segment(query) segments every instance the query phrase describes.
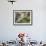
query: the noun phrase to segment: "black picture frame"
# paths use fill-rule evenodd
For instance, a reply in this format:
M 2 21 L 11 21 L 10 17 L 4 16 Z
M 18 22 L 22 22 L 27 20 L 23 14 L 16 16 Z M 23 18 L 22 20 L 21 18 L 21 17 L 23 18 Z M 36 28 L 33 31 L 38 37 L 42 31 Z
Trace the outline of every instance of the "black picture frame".
M 33 24 L 33 11 L 32 10 L 13 10 L 13 25 L 32 25 Z M 30 13 L 29 16 L 30 16 L 30 22 L 29 23 L 27 22 L 27 23 L 25 23 L 24 22 L 22 23 L 17 21 L 17 16 L 23 16 L 21 15 L 23 13 L 23 14 L 26 14 L 25 16 L 27 15 L 28 16 L 27 14 Z M 18 13 L 20 13 L 18 14 Z M 19 15 L 20 14 L 20 15 Z M 20 18 L 21 18 L 21 17 Z M 27 18 L 28 18 L 28 17 Z M 19 20 L 19 19 L 18 20 Z

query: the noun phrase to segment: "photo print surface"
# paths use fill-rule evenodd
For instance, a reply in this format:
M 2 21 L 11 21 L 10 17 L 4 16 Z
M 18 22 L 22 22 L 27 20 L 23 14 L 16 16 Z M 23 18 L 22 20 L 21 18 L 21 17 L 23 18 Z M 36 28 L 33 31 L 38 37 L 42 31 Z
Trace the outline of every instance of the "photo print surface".
M 13 13 L 13 24 L 32 24 L 32 10 L 14 10 Z

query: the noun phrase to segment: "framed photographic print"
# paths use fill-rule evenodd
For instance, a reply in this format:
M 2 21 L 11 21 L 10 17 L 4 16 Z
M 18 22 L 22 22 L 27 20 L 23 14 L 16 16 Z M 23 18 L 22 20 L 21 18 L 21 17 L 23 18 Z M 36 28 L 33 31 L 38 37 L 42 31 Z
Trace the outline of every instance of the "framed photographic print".
M 13 24 L 23 24 L 21 25 L 26 24 L 31 24 L 32 26 L 32 10 L 13 10 Z

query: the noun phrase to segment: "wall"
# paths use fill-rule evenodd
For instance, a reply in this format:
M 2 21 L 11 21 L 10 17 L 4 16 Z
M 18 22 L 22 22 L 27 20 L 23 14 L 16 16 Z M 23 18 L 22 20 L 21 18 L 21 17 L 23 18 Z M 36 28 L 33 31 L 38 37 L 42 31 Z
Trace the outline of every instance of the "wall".
M 31 34 L 31 38 L 34 40 L 38 40 L 36 41 L 44 40 L 42 41 L 46 40 L 46 1 L 44 0 L 17 0 L 16 3 L 15 2 L 13 6 L 10 2 L 9 2 L 6 0 L 0 0 L 0 40 L 12 40 L 10 39 L 14 40 L 15 40 L 15 39 L 17 36 L 18 32 L 26 32 Z M 27 10 L 25 9 L 29 10 L 33 10 L 33 25 L 31 26 L 14 26 L 13 23 L 13 8 L 14 10 L 18 10 L 22 9 L 22 10 L 24 9 Z

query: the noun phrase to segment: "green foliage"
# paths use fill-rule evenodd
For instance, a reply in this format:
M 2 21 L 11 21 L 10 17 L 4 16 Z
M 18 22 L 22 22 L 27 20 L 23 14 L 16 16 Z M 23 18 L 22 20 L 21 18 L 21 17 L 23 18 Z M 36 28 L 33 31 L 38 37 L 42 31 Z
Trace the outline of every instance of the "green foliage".
M 26 17 L 25 17 L 18 22 L 19 23 L 30 23 L 30 16 Z

